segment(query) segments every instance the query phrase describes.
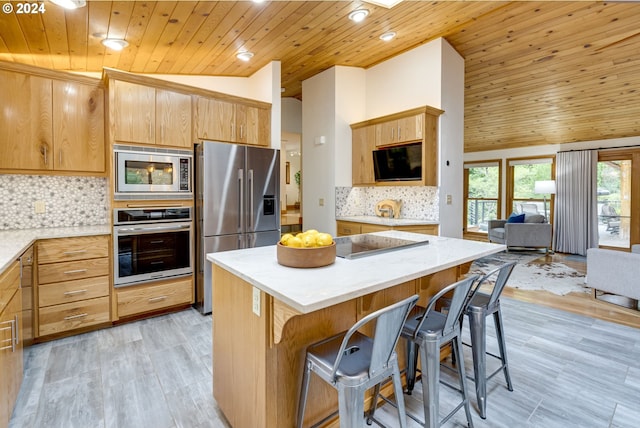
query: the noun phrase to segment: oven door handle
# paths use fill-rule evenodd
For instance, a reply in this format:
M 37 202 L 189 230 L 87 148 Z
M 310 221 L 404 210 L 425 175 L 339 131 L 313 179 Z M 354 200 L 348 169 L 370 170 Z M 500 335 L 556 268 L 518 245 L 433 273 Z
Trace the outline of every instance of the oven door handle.
M 190 229 L 191 225 L 174 225 L 172 226 L 143 227 L 122 228 L 118 228 L 114 231 L 119 235 L 138 234 L 161 232 L 164 231 L 179 231 L 183 230 Z

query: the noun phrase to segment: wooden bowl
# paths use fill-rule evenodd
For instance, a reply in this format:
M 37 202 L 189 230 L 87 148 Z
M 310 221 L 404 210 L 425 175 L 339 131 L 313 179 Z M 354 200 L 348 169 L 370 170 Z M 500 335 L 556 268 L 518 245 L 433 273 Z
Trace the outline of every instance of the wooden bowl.
M 312 268 L 326 266 L 335 262 L 336 254 L 336 245 L 334 241 L 331 245 L 322 247 L 305 248 L 289 247 L 283 245 L 277 242 L 277 260 L 279 264 L 290 267 L 299 268 Z

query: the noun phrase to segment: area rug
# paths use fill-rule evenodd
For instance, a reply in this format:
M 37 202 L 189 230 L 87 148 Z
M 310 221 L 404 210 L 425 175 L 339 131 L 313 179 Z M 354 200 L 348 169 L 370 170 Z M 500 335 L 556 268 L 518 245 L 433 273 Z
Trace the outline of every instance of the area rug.
M 505 263 L 513 261 L 517 262 L 506 286 L 526 290 L 544 290 L 559 295 L 563 295 L 573 292 L 588 293 L 592 290 L 585 285 L 585 275 L 559 262 L 539 263 L 530 263 L 545 255 L 539 252 L 516 252 L 512 251 L 498 253 L 476 260 L 471 266 L 469 274 L 485 274 Z

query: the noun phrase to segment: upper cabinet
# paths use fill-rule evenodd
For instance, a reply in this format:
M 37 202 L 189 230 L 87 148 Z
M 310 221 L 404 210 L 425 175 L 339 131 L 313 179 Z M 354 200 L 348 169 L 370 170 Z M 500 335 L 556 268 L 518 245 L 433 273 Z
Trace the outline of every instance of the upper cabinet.
M 189 95 L 139 84 L 114 79 L 110 83 L 113 95 L 114 138 L 115 142 L 125 142 L 190 148 L 192 144 L 191 133 L 191 96 Z
M 427 106 L 352 124 L 352 185 L 415 185 L 438 186 L 438 125 L 439 117 L 444 111 Z M 376 182 L 374 171 L 373 152 L 384 147 L 391 147 L 411 143 L 422 143 L 421 170 L 421 180 L 411 180 Z
M 0 94 L 3 101 L 3 107 L 0 111 L 0 169 L 13 170 L 22 172 L 45 171 L 58 171 L 103 174 L 105 169 L 104 120 L 104 91 L 98 80 L 67 75 L 20 65 L 7 65 L 3 63 L 0 67 Z
M 197 97 L 196 106 L 196 135 L 198 139 L 266 146 L 270 146 L 270 123 L 271 119 L 270 106 L 255 106 L 232 101 L 201 97 Z

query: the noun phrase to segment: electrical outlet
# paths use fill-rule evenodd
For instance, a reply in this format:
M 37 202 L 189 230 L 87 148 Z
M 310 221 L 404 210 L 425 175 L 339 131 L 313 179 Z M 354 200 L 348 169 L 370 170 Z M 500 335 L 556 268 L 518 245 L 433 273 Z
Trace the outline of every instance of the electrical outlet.
M 253 287 L 252 306 L 253 313 L 260 317 L 261 314 L 261 296 L 259 288 Z
M 324 206 L 324 198 L 319 198 L 319 206 Z
M 34 213 L 37 214 L 44 214 L 46 211 L 46 206 L 45 201 L 39 200 L 34 202 Z
M 446 203 L 447 205 L 451 205 L 452 203 L 452 195 L 448 194 L 446 196 Z

